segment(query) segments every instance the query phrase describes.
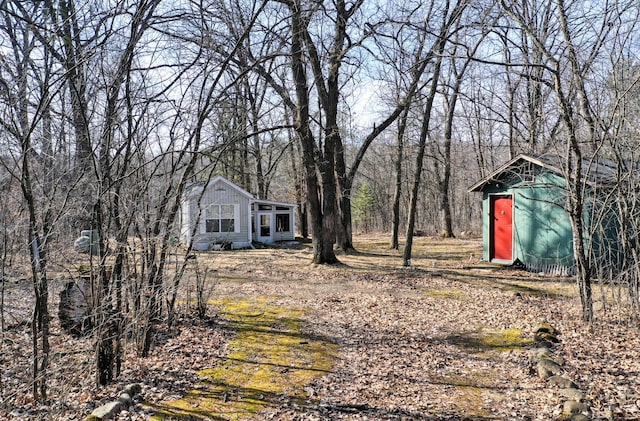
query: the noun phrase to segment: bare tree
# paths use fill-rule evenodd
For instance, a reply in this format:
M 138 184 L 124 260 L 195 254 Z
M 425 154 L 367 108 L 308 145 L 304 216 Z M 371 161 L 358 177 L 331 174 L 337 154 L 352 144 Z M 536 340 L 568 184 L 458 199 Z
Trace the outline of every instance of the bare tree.
M 31 264 L 31 274 L 35 299 L 32 322 L 33 396 L 36 401 L 47 400 L 47 376 L 50 355 L 49 332 L 50 328 L 48 269 L 48 256 L 52 241 L 52 235 L 67 206 L 68 192 L 73 190 L 73 179 L 65 178 L 65 174 L 57 173 L 52 158 L 51 108 L 54 97 L 59 93 L 61 88 L 55 66 L 45 46 L 40 43 L 40 34 L 37 27 L 32 24 L 32 19 L 41 18 L 44 14 L 40 5 L 25 5 L 19 2 L 5 2 L 0 7 L 0 29 L 12 52 L 12 57 L 4 57 L 0 71 L 0 102 L 4 109 L 0 125 L 13 141 L 6 146 L 5 155 L 0 163 L 11 177 L 19 184 L 26 210 L 28 222 L 24 236 Z
M 443 139 L 442 144 L 435 139 L 431 144 L 433 164 L 437 180 L 440 202 L 440 211 L 442 215 L 442 235 L 447 238 L 454 237 L 453 225 L 451 181 L 453 164 L 452 159 L 452 148 L 454 124 L 459 97 L 467 70 L 486 35 L 486 30 L 481 30 L 474 40 L 471 34 L 464 36 L 461 31 L 456 32 L 451 43 L 452 51 L 448 54 L 449 60 L 447 76 L 449 80 L 443 82 L 442 94 L 445 105 Z M 490 27 L 490 25 L 481 25 L 481 27 Z
M 402 190 L 405 134 L 406 130 L 410 107 L 408 103 L 408 105 L 398 120 L 396 157 L 395 162 L 395 181 L 392 212 L 392 225 L 391 248 L 395 250 L 399 250 L 399 238 L 400 216 L 400 206 Z
M 426 146 L 430 131 L 431 116 L 433 105 L 437 92 L 443 58 L 446 45 L 455 27 L 459 21 L 467 5 L 466 1 L 452 3 L 448 1 L 439 12 L 441 21 L 436 33 L 438 34 L 429 51 L 429 55 L 433 60 L 433 67 L 430 73 L 430 87 L 424 99 L 422 114 L 422 121 L 417 154 L 415 159 L 416 165 L 410 199 L 410 205 L 408 216 L 406 242 L 403 253 L 403 266 L 411 266 L 412 245 L 416 218 L 416 211 Z
M 544 70 L 546 85 L 553 88 L 564 129 L 562 135 L 565 141 L 564 164 L 567 197 L 566 208 L 569 214 L 574 239 L 573 244 L 577 283 L 580 293 L 583 320 L 590 323 L 593 319 L 592 276 L 595 267 L 592 253 L 594 234 L 585 223 L 585 205 L 590 196 L 596 194 L 590 186 L 590 172 L 606 137 L 600 119 L 591 103 L 593 92 L 589 91 L 587 83 L 589 76 L 595 72 L 596 65 L 612 32 L 613 25 L 609 23 L 629 6 L 625 4 L 617 5 L 603 4 L 587 13 L 577 4 L 568 5 L 562 0 L 558 0 L 554 3 L 552 14 L 561 35 L 559 40 L 563 47 L 560 54 L 550 49 L 549 43 L 539 37 L 539 32 L 523 17 L 522 6 L 502 0 L 501 4 L 506 13 L 526 32 L 527 36 L 544 57 L 544 62 L 538 66 Z M 590 36 L 584 36 L 585 30 Z

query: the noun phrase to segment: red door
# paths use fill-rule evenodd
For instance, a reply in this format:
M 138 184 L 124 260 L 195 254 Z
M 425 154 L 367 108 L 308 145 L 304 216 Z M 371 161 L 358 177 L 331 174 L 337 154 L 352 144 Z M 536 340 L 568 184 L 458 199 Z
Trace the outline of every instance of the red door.
M 491 196 L 490 201 L 491 233 L 490 245 L 491 251 L 490 259 L 494 259 L 512 261 L 513 237 L 512 225 L 513 223 L 512 217 L 513 201 L 512 196 Z

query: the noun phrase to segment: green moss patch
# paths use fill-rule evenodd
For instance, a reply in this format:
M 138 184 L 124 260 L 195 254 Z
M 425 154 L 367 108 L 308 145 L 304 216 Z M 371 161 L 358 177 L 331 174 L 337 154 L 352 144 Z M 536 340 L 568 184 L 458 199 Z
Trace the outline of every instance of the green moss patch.
M 461 291 L 457 290 L 428 290 L 430 291 L 426 291 L 426 295 L 433 298 L 448 299 L 459 299 L 462 293 Z
M 509 351 L 515 349 L 520 349 L 534 342 L 532 340 L 523 338 L 521 329 L 513 329 L 499 330 L 487 328 L 479 328 L 476 331 L 453 335 L 446 339 L 456 345 L 461 346 L 471 351 L 475 351 L 480 352 L 493 350 L 500 351 Z
M 234 300 L 228 299 L 212 302 L 236 333 L 235 338 L 228 343 L 229 355 L 214 367 L 200 371 L 201 382 L 182 399 L 162 403 L 153 407 L 157 412 L 155 419 L 213 419 L 236 420 L 248 418 L 285 402 L 303 404 L 307 397 L 303 387 L 311 381 L 330 372 L 333 366 L 338 347 L 324 340 L 306 335 L 302 332 L 304 311 L 279 307 L 272 305 L 266 297 L 256 300 Z

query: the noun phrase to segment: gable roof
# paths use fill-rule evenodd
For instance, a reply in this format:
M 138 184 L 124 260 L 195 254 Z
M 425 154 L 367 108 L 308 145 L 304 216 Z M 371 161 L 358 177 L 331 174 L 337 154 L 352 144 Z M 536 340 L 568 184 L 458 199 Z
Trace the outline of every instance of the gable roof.
M 192 198 L 202 193 L 203 190 L 210 188 L 215 185 L 219 183 L 223 184 L 229 188 L 236 191 L 241 195 L 244 196 L 251 201 L 255 199 L 253 195 L 239 186 L 222 176 L 217 176 L 207 182 L 202 181 L 189 184 L 185 189 L 184 196 L 187 198 Z
M 476 192 L 481 191 L 487 184 L 500 178 L 501 175 L 508 172 L 512 168 L 516 167 L 522 162 L 529 162 L 561 176 L 565 175 L 563 158 L 556 154 L 529 155 L 523 154 L 519 155 L 503 164 L 488 175 L 468 188 L 468 192 Z M 592 184 L 598 183 L 611 184 L 616 182 L 617 166 L 615 162 L 608 159 L 597 157 L 582 158 L 582 172 L 588 183 Z
M 251 200 L 255 197 L 250 193 L 234 183 L 221 176 L 217 176 L 208 182 L 206 188 L 216 185 L 216 184 L 221 183 L 232 189 L 237 191 L 237 192 Z
M 290 203 L 268 200 L 258 199 L 252 194 L 222 176 L 217 176 L 207 182 L 202 181 L 193 183 L 186 186 L 184 193 L 184 198 L 191 199 L 195 198 L 202 193 L 204 189 L 207 189 L 220 183 L 238 192 L 242 196 L 246 197 L 249 201 L 249 203 L 253 203 L 294 208 L 298 205 Z

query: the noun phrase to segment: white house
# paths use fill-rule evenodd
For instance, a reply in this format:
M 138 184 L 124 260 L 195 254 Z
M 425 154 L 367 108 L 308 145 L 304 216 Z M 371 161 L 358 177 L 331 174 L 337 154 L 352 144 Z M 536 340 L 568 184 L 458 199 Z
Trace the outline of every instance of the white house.
M 253 241 L 270 244 L 275 242 L 295 239 L 295 204 L 284 203 L 257 199 L 250 193 L 221 176 L 217 176 L 207 183 L 202 182 L 189 185 L 185 190 L 182 203 L 181 222 L 181 240 L 187 244 L 193 237 L 194 250 L 206 250 L 227 245 L 234 249 L 250 247 Z

